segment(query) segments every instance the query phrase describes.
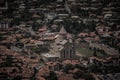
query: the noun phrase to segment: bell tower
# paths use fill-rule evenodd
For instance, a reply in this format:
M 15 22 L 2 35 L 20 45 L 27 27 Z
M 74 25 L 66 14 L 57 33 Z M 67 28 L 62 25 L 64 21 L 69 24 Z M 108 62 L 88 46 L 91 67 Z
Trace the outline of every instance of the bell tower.
M 67 32 L 64 27 L 65 26 L 62 26 L 60 31 L 59 34 L 61 37 L 62 35 L 62 41 L 61 41 L 63 48 L 60 52 L 60 57 L 62 60 L 67 59 L 74 59 L 75 58 L 75 54 L 74 43 L 72 36 L 72 34 L 67 33 Z

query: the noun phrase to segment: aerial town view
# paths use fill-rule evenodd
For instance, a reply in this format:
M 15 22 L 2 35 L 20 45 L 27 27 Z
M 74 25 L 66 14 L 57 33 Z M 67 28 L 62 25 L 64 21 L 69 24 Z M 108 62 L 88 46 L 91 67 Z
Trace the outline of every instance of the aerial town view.
M 0 80 L 120 80 L 120 0 L 0 0 Z

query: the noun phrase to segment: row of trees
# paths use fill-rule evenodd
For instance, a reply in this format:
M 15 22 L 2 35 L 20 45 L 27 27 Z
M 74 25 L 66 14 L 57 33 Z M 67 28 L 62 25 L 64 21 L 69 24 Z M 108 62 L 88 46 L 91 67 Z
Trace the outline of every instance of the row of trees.
M 64 72 L 68 74 L 69 72 L 69 70 L 74 70 L 72 69 L 78 68 L 79 70 L 74 73 L 73 74 L 73 78 L 76 79 L 83 78 L 81 79 L 90 80 L 95 80 L 91 74 L 87 71 L 87 67 L 86 69 L 83 65 L 78 65 L 74 66 L 71 64 L 66 64 L 64 68 L 63 69 Z
M 83 23 L 83 20 L 80 21 L 82 22 L 78 22 L 77 20 L 68 19 L 65 19 L 63 23 L 64 24 L 67 31 L 74 34 L 79 34 L 81 32 L 86 32 L 84 31 L 89 32 L 95 31 L 96 23 L 93 21 L 86 23 L 88 24 Z

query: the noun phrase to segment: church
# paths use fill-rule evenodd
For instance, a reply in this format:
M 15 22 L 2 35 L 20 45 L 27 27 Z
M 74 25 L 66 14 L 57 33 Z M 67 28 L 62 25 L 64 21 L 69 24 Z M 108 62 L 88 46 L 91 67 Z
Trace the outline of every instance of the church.
M 65 26 L 62 26 L 59 33 L 54 37 L 56 37 L 54 43 L 51 43 L 51 48 L 49 53 L 42 54 L 43 59 L 46 61 L 55 61 L 59 60 L 60 61 L 68 59 L 75 59 L 75 55 L 74 42 L 72 34 L 67 33 L 67 32 L 64 27 Z

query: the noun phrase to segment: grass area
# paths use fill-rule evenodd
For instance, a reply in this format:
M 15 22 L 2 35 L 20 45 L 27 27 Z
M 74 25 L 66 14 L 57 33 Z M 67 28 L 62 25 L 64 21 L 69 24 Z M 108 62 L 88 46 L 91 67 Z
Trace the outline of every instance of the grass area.
M 93 52 L 90 50 L 86 48 L 77 48 L 76 52 L 77 50 L 81 55 L 86 56 L 88 57 L 93 55 Z
M 82 55 L 88 57 L 93 56 L 93 51 L 88 48 L 87 48 L 80 47 L 75 50 L 80 53 Z M 97 56 L 105 56 L 103 54 L 97 51 L 97 53 L 96 51 Z

